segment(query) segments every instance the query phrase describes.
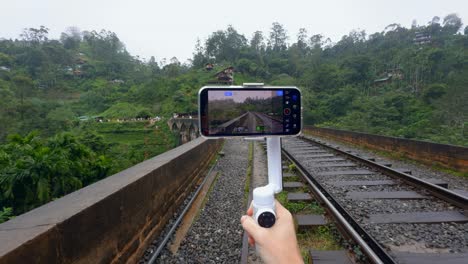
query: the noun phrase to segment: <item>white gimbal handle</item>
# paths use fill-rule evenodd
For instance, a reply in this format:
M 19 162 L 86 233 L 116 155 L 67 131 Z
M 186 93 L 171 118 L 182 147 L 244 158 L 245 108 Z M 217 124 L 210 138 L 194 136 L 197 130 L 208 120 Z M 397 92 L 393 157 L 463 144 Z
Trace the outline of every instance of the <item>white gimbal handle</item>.
M 281 151 L 281 141 L 280 137 L 269 137 L 267 140 L 267 152 L 268 174 L 268 185 L 255 188 L 253 191 L 253 216 L 256 222 L 261 226 L 267 228 L 272 227 L 276 221 L 275 204 L 274 194 L 282 191 L 282 174 Z

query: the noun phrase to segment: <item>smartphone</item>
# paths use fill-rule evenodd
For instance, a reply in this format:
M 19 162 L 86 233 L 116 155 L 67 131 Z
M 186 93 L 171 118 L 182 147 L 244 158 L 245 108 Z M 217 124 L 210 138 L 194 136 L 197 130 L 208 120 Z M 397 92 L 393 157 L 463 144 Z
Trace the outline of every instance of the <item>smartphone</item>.
M 201 136 L 216 138 L 216 137 L 257 136 L 261 137 L 266 136 L 290 136 L 299 135 L 302 127 L 301 102 L 301 91 L 296 87 L 261 87 L 257 88 L 237 86 L 221 86 L 217 87 L 211 86 L 205 86 L 200 89 L 199 94 L 199 125 Z

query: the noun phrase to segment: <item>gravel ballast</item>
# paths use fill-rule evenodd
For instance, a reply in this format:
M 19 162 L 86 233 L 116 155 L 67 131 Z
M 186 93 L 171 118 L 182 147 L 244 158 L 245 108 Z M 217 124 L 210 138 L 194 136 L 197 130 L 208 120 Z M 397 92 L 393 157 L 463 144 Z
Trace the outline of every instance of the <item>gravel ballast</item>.
M 205 205 L 192 225 L 187 235 L 184 239 L 177 253 L 174 256 L 169 250 L 165 249 L 157 259 L 156 263 L 239 263 L 241 255 L 242 238 L 243 230 L 240 222 L 240 218 L 245 212 L 246 205 L 244 197 L 244 190 L 248 164 L 248 142 L 237 140 L 226 140 L 223 148 L 224 156 L 220 157 L 213 171 L 218 171 L 219 175 L 213 184 L 212 189 L 208 195 Z

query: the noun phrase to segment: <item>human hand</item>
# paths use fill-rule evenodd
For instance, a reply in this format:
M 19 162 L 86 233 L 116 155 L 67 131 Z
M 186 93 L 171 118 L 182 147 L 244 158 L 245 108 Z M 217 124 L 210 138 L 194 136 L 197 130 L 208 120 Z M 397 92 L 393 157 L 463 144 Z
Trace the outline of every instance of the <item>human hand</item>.
M 285 208 L 276 200 L 275 203 L 276 221 L 272 228 L 264 228 L 258 225 L 252 217 L 253 213 L 252 205 L 247 211 L 247 215 L 242 216 L 241 223 L 244 229 L 248 234 L 248 238 L 249 244 L 253 246 L 256 245 L 259 253 L 263 261 L 267 263 L 304 263 L 298 246 L 295 230 L 293 218 L 290 212 Z

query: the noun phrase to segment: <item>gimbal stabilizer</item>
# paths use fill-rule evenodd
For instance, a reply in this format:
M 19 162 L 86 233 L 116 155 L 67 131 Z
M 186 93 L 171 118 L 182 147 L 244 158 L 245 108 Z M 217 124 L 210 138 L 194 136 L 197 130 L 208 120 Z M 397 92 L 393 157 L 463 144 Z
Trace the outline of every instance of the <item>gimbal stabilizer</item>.
M 268 178 L 268 185 L 255 188 L 253 191 L 253 199 L 252 203 L 254 212 L 253 217 L 260 226 L 267 228 L 272 227 L 276 221 L 275 204 L 274 194 L 282 191 L 282 175 L 281 152 L 281 140 L 279 136 L 267 138 Z
M 201 135 L 208 138 L 228 138 L 241 136 L 247 139 L 262 139 L 266 137 L 267 145 L 268 173 L 268 184 L 254 189 L 252 202 L 254 213 L 253 217 L 260 226 L 267 228 L 272 227 L 276 221 L 275 203 L 274 194 L 282 191 L 281 137 L 299 135 L 302 127 L 301 94 L 299 88 L 292 86 L 266 86 L 262 83 L 245 83 L 241 86 L 206 86 L 201 88 L 199 92 L 199 126 Z
M 271 136 L 266 138 L 267 146 L 268 179 L 268 184 L 264 186 L 255 188 L 253 191 L 253 197 L 252 204 L 254 212 L 253 215 L 254 220 L 261 226 L 267 228 L 271 227 L 276 223 L 275 201 L 274 194 L 278 193 L 282 191 L 282 174 L 281 151 L 281 140 L 280 136 Z M 243 87 L 262 87 L 264 83 L 244 83 Z

